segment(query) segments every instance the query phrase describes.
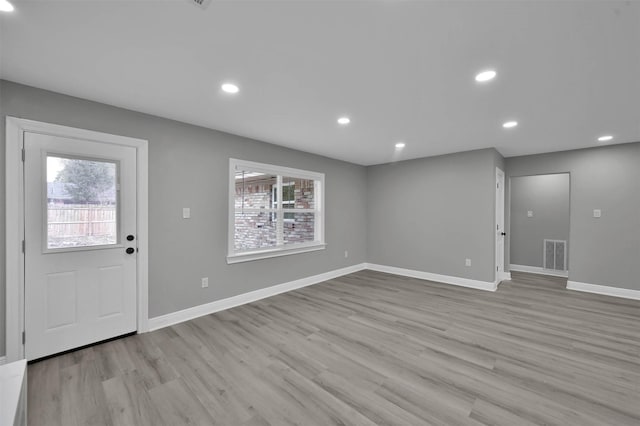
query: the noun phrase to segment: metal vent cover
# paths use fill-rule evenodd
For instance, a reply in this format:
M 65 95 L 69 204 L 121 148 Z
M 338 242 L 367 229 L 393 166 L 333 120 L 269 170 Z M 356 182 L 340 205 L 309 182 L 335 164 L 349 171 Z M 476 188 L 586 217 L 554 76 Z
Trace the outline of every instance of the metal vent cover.
M 567 248 L 566 240 L 556 240 L 544 239 L 544 247 L 543 258 L 544 262 L 543 267 L 546 269 L 565 271 L 566 269 L 566 246 Z
M 197 6 L 201 8 L 201 9 L 205 9 L 209 6 L 212 1 L 213 0 L 187 0 L 188 2 Z

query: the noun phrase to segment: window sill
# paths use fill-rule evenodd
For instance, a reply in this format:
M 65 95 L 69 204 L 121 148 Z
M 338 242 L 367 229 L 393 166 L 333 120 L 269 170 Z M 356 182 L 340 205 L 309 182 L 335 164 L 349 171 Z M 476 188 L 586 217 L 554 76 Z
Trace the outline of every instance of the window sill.
M 326 243 L 314 243 L 307 245 L 288 248 L 280 248 L 255 252 L 241 253 L 227 256 L 227 264 L 232 264 L 257 260 L 290 255 L 322 250 L 326 248 Z

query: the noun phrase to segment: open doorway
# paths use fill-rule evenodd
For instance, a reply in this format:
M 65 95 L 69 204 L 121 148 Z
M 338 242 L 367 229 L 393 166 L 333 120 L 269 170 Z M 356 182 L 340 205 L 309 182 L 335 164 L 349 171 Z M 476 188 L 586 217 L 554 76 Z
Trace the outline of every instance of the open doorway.
M 562 277 L 568 277 L 569 264 L 570 196 L 570 173 L 561 173 L 529 176 L 510 177 L 510 271 L 529 272 Z

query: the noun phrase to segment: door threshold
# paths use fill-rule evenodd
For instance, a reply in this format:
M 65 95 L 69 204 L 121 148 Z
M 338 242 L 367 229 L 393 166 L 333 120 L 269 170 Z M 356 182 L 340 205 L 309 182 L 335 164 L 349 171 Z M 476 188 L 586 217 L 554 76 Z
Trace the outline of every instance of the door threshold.
M 123 338 L 132 336 L 138 334 L 138 331 L 132 332 L 110 338 L 89 344 L 75 348 L 70 349 L 65 351 L 49 355 L 43 357 L 28 361 L 29 365 L 67 354 L 82 350 L 90 347 L 95 346 L 106 343 Z

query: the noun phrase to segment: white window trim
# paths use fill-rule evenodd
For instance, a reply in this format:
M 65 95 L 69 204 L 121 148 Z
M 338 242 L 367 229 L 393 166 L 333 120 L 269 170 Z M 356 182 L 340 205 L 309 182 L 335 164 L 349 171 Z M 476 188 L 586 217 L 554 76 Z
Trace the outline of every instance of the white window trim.
M 285 167 L 230 158 L 229 167 L 228 235 L 228 248 L 227 263 L 230 264 L 301 253 L 325 249 L 324 216 L 324 200 L 325 174 L 321 173 Z M 246 169 L 251 171 L 279 175 L 278 184 L 283 176 L 313 180 L 315 184 L 314 193 L 314 209 L 297 209 L 296 212 L 315 212 L 315 235 L 316 241 L 285 246 L 273 247 L 265 249 L 247 252 L 235 252 L 235 172 L 239 169 Z M 283 213 L 282 203 L 278 202 L 276 212 Z M 259 211 L 272 211 L 273 209 L 263 209 Z

